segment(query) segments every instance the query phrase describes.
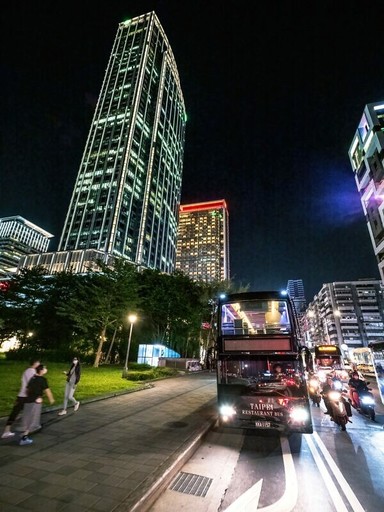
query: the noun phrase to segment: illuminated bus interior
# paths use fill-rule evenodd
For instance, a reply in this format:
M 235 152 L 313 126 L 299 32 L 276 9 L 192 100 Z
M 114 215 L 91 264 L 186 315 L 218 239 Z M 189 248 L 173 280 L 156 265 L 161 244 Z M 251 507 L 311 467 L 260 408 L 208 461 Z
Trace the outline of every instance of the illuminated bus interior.
M 221 308 L 221 334 L 224 336 L 241 335 L 245 334 L 256 335 L 290 333 L 291 329 L 286 301 L 262 300 L 256 300 L 252 301 L 227 303 Z

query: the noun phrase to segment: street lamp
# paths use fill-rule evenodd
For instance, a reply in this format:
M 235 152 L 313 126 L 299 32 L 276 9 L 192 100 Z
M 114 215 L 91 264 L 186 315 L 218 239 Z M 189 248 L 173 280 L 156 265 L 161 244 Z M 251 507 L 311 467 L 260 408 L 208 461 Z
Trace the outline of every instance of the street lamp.
M 131 314 L 128 316 L 128 320 L 130 323 L 130 327 L 126 357 L 125 364 L 123 372 L 122 377 L 125 378 L 127 377 L 128 367 L 128 362 L 130 347 L 132 334 L 133 326 L 137 319 L 137 317 L 135 314 Z

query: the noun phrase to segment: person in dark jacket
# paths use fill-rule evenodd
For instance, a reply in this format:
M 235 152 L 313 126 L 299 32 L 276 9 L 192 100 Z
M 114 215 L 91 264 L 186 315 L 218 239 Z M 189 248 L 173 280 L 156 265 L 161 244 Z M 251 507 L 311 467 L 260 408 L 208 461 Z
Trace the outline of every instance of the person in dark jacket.
M 22 412 L 24 405 L 27 401 L 27 386 L 30 380 L 36 373 L 36 369 L 40 364 L 40 359 L 31 359 L 30 366 L 23 372 L 21 380 L 21 387 L 19 391 L 15 402 L 12 410 L 9 416 L 3 433 L 1 437 L 3 439 L 10 438 L 15 436 L 15 432 L 11 432 L 11 427 L 16 420 L 19 414 Z
M 67 409 L 68 401 L 74 402 L 74 409 L 75 413 L 79 408 L 80 402 L 75 399 L 74 394 L 77 385 L 80 380 L 81 374 L 81 368 L 79 358 L 75 357 L 72 362 L 71 366 L 68 372 L 63 372 L 67 377 L 67 381 L 65 389 L 63 409 L 57 414 L 61 416 L 67 414 Z
M 326 378 L 326 382 L 322 385 L 322 389 L 321 394 L 323 398 L 323 400 L 327 410 L 324 414 L 327 414 L 332 416 L 332 410 L 331 403 L 329 397 L 329 393 L 334 390 L 334 383 L 332 375 L 328 374 Z
M 36 374 L 29 380 L 27 387 L 27 400 L 24 406 L 23 420 L 24 430 L 20 442 L 19 441 L 20 446 L 29 445 L 33 443 L 33 440 L 29 438 L 29 435 L 32 430 L 34 425 L 40 424 L 40 419 L 44 394 L 46 395 L 50 403 L 53 404 L 54 400 L 51 390 L 49 388 L 47 378 L 44 376 L 47 372 L 47 368 L 41 364 L 36 369 Z

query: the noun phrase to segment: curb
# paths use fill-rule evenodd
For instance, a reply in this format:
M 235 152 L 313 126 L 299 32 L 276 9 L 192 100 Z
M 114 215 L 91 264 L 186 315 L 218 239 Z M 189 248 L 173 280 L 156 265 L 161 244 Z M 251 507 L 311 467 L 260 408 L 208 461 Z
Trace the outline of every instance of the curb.
M 183 444 L 180 451 L 167 459 L 158 469 L 154 475 L 148 478 L 144 484 L 117 507 L 114 512 L 125 512 L 129 509 L 129 512 L 148 512 L 152 506 L 162 493 L 169 485 L 177 473 L 185 464 L 202 443 L 207 434 L 217 422 L 217 417 L 213 417 L 205 423 L 193 433 L 189 437 Z

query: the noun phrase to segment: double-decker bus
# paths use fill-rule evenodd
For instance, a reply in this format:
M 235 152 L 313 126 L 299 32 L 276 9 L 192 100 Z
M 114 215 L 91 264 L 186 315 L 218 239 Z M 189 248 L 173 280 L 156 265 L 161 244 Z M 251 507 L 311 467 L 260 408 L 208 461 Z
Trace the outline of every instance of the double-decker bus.
M 287 296 L 275 291 L 266 292 L 250 292 L 228 295 L 218 301 L 216 360 L 219 419 L 221 425 L 238 428 L 275 430 L 284 433 L 312 433 L 313 429 L 305 373 L 305 361 L 310 365 L 311 354 L 301 346 L 298 325 L 292 302 Z
M 345 370 L 341 350 L 337 345 L 327 344 L 323 344 L 314 346 L 314 370 L 322 382 L 325 382 L 327 373 L 331 372 L 343 381 L 348 381 L 349 377 L 347 370 Z

